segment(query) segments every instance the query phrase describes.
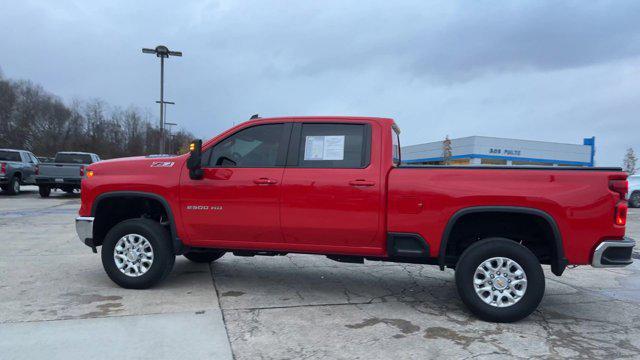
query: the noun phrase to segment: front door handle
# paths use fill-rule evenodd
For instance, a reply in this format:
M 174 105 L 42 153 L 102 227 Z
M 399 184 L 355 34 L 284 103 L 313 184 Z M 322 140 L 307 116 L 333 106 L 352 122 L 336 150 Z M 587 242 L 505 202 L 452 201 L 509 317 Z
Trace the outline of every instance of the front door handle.
M 359 180 L 355 180 L 349 181 L 349 185 L 354 186 L 363 186 L 368 187 L 376 185 L 374 184 L 376 183 L 372 181 L 368 181 L 361 179 L 357 179 Z
M 263 177 L 263 178 L 254 179 L 253 182 L 258 185 L 270 185 L 277 184 L 277 180 Z

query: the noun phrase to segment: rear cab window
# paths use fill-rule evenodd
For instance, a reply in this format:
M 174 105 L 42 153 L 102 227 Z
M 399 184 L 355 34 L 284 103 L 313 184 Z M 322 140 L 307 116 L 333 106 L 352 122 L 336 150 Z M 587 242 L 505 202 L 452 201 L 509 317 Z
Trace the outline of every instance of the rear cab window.
M 55 158 L 55 162 L 58 163 L 84 164 L 90 164 L 94 162 L 90 154 L 86 154 L 64 153 L 58 153 Z
M 392 162 L 394 166 L 399 166 L 401 162 L 401 150 L 399 137 L 400 129 L 396 126 L 398 125 L 393 124 L 392 127 L 391 131 L 392 143 Z
M 21 157 L 19 152 L 15 151 L 10 151 L 0 150 L 0 161 L 9 161 L 22 162 Z

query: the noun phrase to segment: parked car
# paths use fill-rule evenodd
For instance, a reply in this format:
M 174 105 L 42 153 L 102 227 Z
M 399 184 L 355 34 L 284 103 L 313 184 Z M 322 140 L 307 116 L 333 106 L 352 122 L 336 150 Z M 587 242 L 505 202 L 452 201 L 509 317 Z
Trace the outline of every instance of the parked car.
M 0 149 L 0 188 L 9 194 L 14 195 L 19 194 L 21 185 L 35 184 L 35 177 L 38 171 L 39 160 L 30 152 L 25 150 L 4 149 Z
M 640 208 L 640 175 L 633 175 L 628 177 L 629 186 L 628 197 L 629 206 L 635 208 Z
M 99 156 L 93 153 L 79 152 L 58 152 L 55 157 L 53 163 L 41 163 L 39 174 L 36 178 L 36 183 L 39 187 L 39 193 L 41 197 L 49 197 L 52 189 L 60 189 L 68 193 L 72 193 L 76 190 L 80 190 L 81 186 L 81 181 L 85 174 L 85 167 L 101 160 Z
M 79 238 L 95 252 L 100 245 L 102 264 L 108 276 L 121 287 L 141 289 L 153 286 L 167 276 L 180 253 L 193 262 L 212 262 L 229 252 L 239 256 L 282 255 L 289 253 L 320 254 L 339 262 L 362 263 L 366 260 L 430 264 L 454 269 L 458 294 L 472 312 L 486 321 L 509 322 L 525 318 L 537 308 L 544 294 L 545 278 L 541 264 L 549 264 L 553 274 L 560 276 L 568 265 L 591 265 L 595 267 L 620 267 L 632 264 L 633 239 L 625 238 L 627 175 L 618 168 L 593 168 L 478 166 L 411 166 L 401 164 L 399 130 L 392 119 L 358 117 L 262 118 L 242 123 L 203 144 L 196 140 L 186 155 L 162 158 L 138 157 L 106 161 L 90 165 L 82 185 L 82 199 L 76 226 Z

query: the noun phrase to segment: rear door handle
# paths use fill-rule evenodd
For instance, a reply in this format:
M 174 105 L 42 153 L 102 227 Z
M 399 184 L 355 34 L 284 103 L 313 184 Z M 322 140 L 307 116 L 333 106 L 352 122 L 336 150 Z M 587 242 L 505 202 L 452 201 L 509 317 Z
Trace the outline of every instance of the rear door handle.
M 254 179 L 253 182 L 258 185 L 270 185 L 277 184 L 277 180 L 269 178 L 264 178 L 264 177 L 262 178 Z
M 354 186 L 365 186 L 367 187 L 376 185 L 374 184 L 376 183 L 372 181 L 368 181 L 361 179 L 357 179 L 359 180 L 355 180 L 349 181 L 349 185 Z

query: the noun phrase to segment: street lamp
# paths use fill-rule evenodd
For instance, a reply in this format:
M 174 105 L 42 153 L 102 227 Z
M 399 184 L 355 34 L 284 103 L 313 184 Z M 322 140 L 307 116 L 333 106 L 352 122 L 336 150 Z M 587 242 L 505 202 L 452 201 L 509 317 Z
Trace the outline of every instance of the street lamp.
M 183 52 L 175 51 L 170 51 L 166 46 L 160 45 L 155 48 L 156 49 L 143 48 L 141 52 L 149 54 L 154 54 L 161 59 L 160 92 L 160 134 L 159 153 L 162 154 L 164 153 L 164 107 L 165 103 L 163 97 L 164 93 L 163 89 L 164 85 L 164 59 L 170 56 L 176 56 L 181 57 Z
M 173 151 L 173 137 L 171 133 L 171 129 L 170 126 L 176 126 L 179 124 L 170 122 L 166 122 L 164 123 L 167 128 L 167 137 L 169 145 L 170 151 Z

